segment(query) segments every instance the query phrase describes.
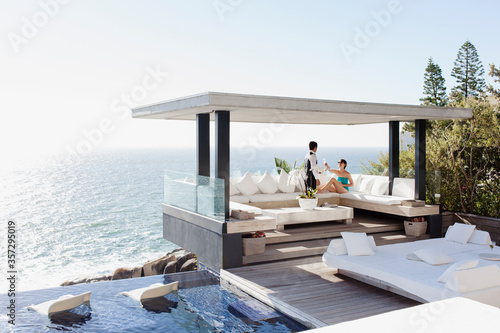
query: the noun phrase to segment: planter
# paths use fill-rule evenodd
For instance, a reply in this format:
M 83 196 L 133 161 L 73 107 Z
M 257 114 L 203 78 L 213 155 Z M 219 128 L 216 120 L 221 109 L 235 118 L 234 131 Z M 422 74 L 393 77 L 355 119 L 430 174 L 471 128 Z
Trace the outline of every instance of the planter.
M 243 256 L 261 254 L 265 252 L 266 238 L 264 237 L 255 238 L 247 237 L 243 237 L 242 240 L 242 244 Z
M 305 198 L 299 198 L 298 201 L 299 201 L 299 205 L 302 209 L 307 210 L 314 210 L 316 207 L 318 202 L 318 198 L 311 199 Z
M 404 221 L 404 226 L 406 235 L 419 237 L 425 234 L 427 229 L 427 222 L 420 222 Z

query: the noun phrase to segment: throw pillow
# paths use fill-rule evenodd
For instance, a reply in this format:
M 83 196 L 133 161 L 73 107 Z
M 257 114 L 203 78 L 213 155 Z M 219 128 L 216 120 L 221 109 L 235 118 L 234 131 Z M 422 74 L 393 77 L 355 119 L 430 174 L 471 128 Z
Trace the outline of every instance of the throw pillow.
M 450 266 L 437 280 L 439 282 L 446 283 L 449 278 L 455 271 L 473 268 L 477 266 L 479 260 L 462 260 Z
M 259 192 L 259 188 L 258 187 L 254 182 L 250 173 L 247 171 L 243 177 L 238 181 L 235 184 L 235 186 L 242 194 L 247 196 L 255 194 Z
M 385 177 L 377 177 L 371 189 L 371 194 L 378 195 L 386 195 L 388 194 L 389 186 L 389 179 Z
M 352 185 L 351 190 L 357 192 L 359 191 L 360 183 L 360 182 L 362 178 L 360 174 L 351 174 L 351 177 L 353 181 L 353 187 Z
M 455 223 L 454 225 L 449 227 L 445 235 L 445 239 L 448 241 L 457 242 L 457 243 L 466 244 L 472 235 L 473 231 L 474 233 L 475 226 L 462 223 Z
M 286 193 L 291 193 L 295 192 L 295 185 L 292 183 L 289 184 L 289 176 L 287 172 L 283 170 L 282 170 L 279 176 L 278 181 L 278 187 L 281 192 Z
M 372 187 L 375 181 L 375 178 L 369 177 L 370 178 L 364 177 L 362 177 L 360 185 L 359 192 L 366 193 L 370 193 Z
M 429 264 L 434 265 L 439 265 L 446 264 L 452 261 L 453 259 L 448 256 L 447 254 L 443 253 L 438 250 L 430 248 L 425 248 L 423 249 L 417 250 L 413 252 L 415 255 L 423 261 Z
M 341 232 L 342 237 L 346 244 L 347 250 L 349 256 L 354 256 L 373 255 L 375 254 L 369 241 L 366 233 L 345 232 Z
M 472 234 L 468 242 L 469 243 L 477 244 L 482 245 L 487 245 L 491 244 L 491 238 L 489 232 L 483 231 L 482 231 L 475 229 Z
M 278 187 L 272 176 L 267 172 L 269 171 L 265 171 L 264 175 L 256 184 L 261 192 L 267 194 L 273 194 L 277 192 L 278 191 Z
M 332 240 L 329 245 L 327 252 L 328 253 L 339 256 L 340 255 L 345 255 L 348 253 L 345 241 L 341 238 L 337 238 Z

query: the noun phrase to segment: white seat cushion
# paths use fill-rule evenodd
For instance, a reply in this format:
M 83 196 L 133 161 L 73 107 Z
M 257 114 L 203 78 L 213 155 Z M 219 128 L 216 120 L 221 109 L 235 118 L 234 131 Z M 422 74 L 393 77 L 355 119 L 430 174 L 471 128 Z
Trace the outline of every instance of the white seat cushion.
M 230 196 L 230 201 L 240 203 L 249 203 L 250 201 L 248 197 L 246 196 L 241 195 L 237 195 L 235 196 Z
M 264 202 L 281 201 L 296 200 L 297 194 L 298 193 L 276 193 L 274 194 L 257 194 L 249 196 L 248 195 L 249 201 L 250 202 Z
M 356 201 L 365 202 L 381 204 L 386 205 L 400 205 L 402 200 L 405 200 L 405 198 L 390 196 L 385 196 L 369 194 L 357 192 L 349 192 L 340 194 L 341 201 L 343 199 L 358 200 Z
M 316 197 L 321 198 L 336 198 L 340 197 L 340 194 L 335 192 L 326 192 L 324 193 L 318 193 L 317 192 Z

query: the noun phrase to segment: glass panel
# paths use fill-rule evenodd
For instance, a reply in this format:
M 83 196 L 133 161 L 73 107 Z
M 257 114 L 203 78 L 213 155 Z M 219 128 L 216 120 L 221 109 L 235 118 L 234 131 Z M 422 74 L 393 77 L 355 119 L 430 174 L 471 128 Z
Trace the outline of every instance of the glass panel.
M 164 203 L 188 210 L 205 216 L 217 219 L 221 221 L 225 221 L 224 212 L 224 180 L 222 179 L 196 175 L 183 173 L 175 171 L 165 170 L 164 175 Z

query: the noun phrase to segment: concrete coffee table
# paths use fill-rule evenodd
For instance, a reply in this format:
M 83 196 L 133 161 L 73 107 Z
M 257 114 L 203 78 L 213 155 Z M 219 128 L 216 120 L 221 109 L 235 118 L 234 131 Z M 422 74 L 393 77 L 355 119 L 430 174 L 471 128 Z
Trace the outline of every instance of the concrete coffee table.
M 263 209 L 261 214 L 272 217 L 276 220 L 276 230 L 283 231 L 285 225 L 330 221 L 341 221 L 346 224 L 352 223 L 353 215 L 353 208 L 341 206 L 336 207 L 317 207 L 313 210 L 304 210 L 299 207 L 295 207 L 274 209 Z

